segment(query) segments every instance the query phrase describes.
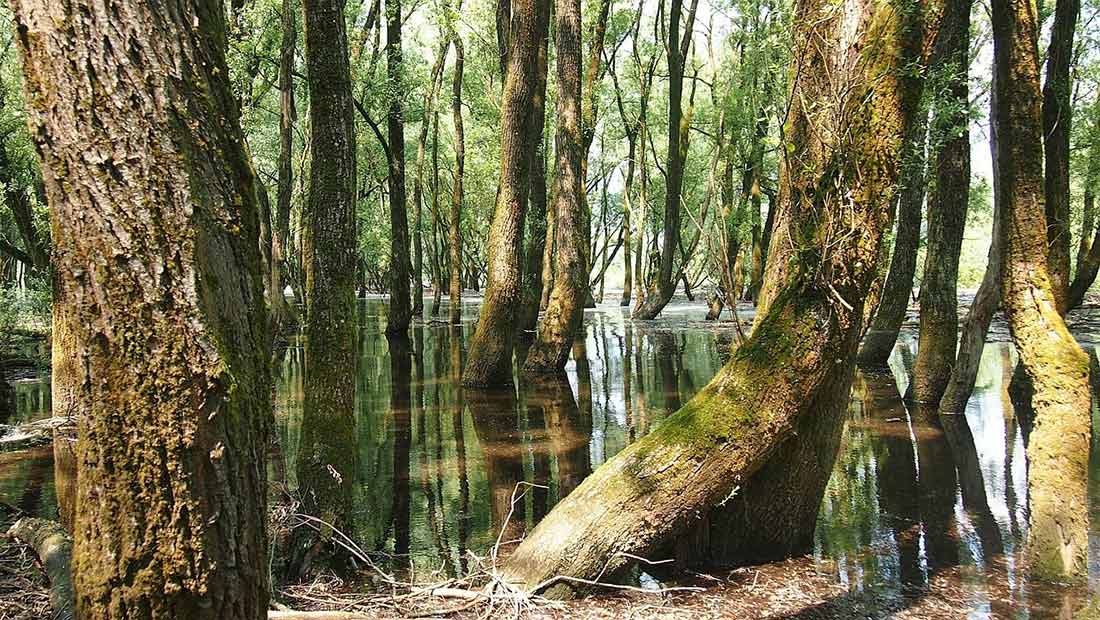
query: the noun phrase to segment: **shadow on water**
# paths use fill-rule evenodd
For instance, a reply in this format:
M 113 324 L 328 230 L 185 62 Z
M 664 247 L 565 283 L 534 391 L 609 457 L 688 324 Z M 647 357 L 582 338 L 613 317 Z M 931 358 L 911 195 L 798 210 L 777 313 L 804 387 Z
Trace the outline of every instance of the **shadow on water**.
M 476 308 L 469 307 L 463 324 L 416 323 L 408 340 L 386 340 L 384 304 L 374 299 L 361 304 L 355 411 L 343 421 L 313 420 L 303 412 L 303 350 L 293 341 L 282 359 L 276 391 L 276 443 L 270 469 L 275 503 L 298 497 L 307 511 L 309 494 L 338 493 L 327 505 L 357 544 L 390 569 L 423 581 L 464 574 L 487 561 L 499 539 L 502 555 L 599 465 L 662 422 L 720 369 L 733 346 L 729 333 L 683 319 L 632 324 L 615 305 L 586 312 L 585 328 L 562 377 L 532 381 L 518 377 L 514 387 L 496 390 L 462 389 L 459 378 Z M 788 617 L 847 617 L 861 608 L 871 617 L 912 607 L 932 590 L 952 592 L 973 617 L 1056 618 L 1081 598 L 1081 591 L 1029 583 L 1020 561 L 1027 530 L 1027 486 L 1024 438 L 1007 390 L 1016 362 L 1008 344 L 987 345 L 975 391 L 965 414 L 942 418 L 902 402 L 914 342 L 903 337 L 891 360 L 892 374 L 856 374 L 837 458 L 818 515 L 813 554 L 816 570 L 844 585 L 846 593 Z M 0 499 L 30 513 L 57 516 L 52 452 L 48 449 L 0 456 Z M 13 420 L 35 419 L 49 413 L 49 380 L 17 382 Z M 1094 436 L 1091 510 L 1100 518 L 1099 450 Z M 1090 584 L 1100 586 L 1100 533 L 1090 537 Z

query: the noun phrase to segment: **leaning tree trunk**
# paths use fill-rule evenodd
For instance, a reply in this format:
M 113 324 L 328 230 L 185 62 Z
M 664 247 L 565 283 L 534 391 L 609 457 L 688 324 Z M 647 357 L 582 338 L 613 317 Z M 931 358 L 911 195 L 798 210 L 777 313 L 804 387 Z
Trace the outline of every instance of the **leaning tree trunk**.
M 400 0 L 386 0 L 387 73 L 391 98 L 387 116 L 387 132 L 389 173 L 390 269 L 390 300 L 386 331 L 388 335 L 407 334 L 413 311 L 410 301 L 410 265 L 406 191 L 403 96 L 402 87 L 403 74 L 401 36 L 403 15 Z M 415 294 L 422 297 L 422 289 Z M 417 275 L 418 284 L 421 278 Z
M 500 178 L 488 244 L 488 280 L 476 330 L 470 340 L 463 380 L 464 385 L 490 386 L 510 383 L 516 320 L 522 296 L 522 245 L 529 186 L 532 140 L 532 116 L 529 112 L 537 81 L 538 53 L 543 37 L 539 24 L 548 22 L 538 17 L 545 3 L 534 0 L 516 0 L 511 3 L 510 45 L 504 89 L 502 96 Z
M 316 430 L 332 426 L 342 435 L 354 421 L 356 361 L 356 285 L 357 247 L 355 210 L 356 156 L 352 97 L 343 0 L 305 0 L 305 33 L 312 139 L 308 201 L 304 214 L 303 253 L 306 283 L 305 359 L 303 417 Z M 347 527 L 351 509 L 345 482 L 331 475 L 326 467 L 333 462 L 337 468 L 344 464 L 342 452 L 347 447 L 329 444 L 321 431 L 314 435 L 304 431 L 298 473 L 303 512 L 322 519 L 341 530 Z M 302 527 L 294 546 L 315 549 L 317 544 L 309 527 Z M 297 562 L 290 567 L 302 577 L 308 566 Z M 321 531 L 321 540 L 332 533 Z
M 971 0 L 947 0 L 931 63 L 944 73 L 945 92 L 938 98 L 933 125 L 934 144 L 941 144 L 935 163 L 936 182 L 928 206 L 928 243 L 920 294 L 920 321 L 918 350 L 908 394 L 912 400 L 937 407 L 950 380 L 958 336 L 957 279 L 960 255 L 968 205 L 970 180 L 969 95 L 968 83 Z
M 257 189 L 228 78 L 224 8 L 214 0 L 173 0 L 154 8 L 145 2 L 118 0 L 106 11 L 101 2 L 20 0 L 12 3 L 22 58 L 29 123 L 38 145 L 54 233 L 57 278 L 65 283 L 72 322 L 73 399 L 86 414 L 80 421 L 77 453 L 80 470 L 73 561 L 77 618 L 130 618 L 265 619 L 269 599 L 266 460 L 271 412 L 270 348 L 259 242 Z
M 1094 282 L 1100 269 L 1100 227 L 1095 227 L 1096 213 L 1096 194 L 1100 189 L 1100 96 L 1094 103 L 1091 142 L 1086 173 L 1082 183 L 1084 187 L 1083 206 L 1084 221 L 1082 228 L 1081 250 L 1079 250 L 1076 270 L 1070 287 L 1067 304 L 1067 308 L 1071 309 L 1079 306 L 1083 303 L 1085 295 Z M 1087 235 L 1092 235 L 1091 244 Z
M 692 525 L 701 512 L 731 497 L 753 481 L 762 468 L 792 448 L 788 441 L 808 418 L 822 415 L 819 405 L 843 401 L 836 394 L 850 382 L 853 356 L 862 324 L 862 302 L 876 274 L 874 262 L 890 219 L 904 114 L 897 87 L 899 15 L 886 2 L 849 0 L 841 12 L 824 2 L 804 1 L 797 6 L 795 56 L 799 63 L 786 136 L 792 148 L 784 148 L 781 188 L 782 220 L 777 237 L 792 239 L 791 248 L 816 248 L 808 252 L 772 252 L 758 326 L 715 379 L 657 429 L 604 464 L 550 513 L 504 564 L 504 575 L 526 591 L 552 588 L 551 595 L 568 595 L 571 578 L 593 578 L 605 571 L 611 575 L 631 562 L 625 553 L 645 555 Z M 845 80 L 839 89 L 827 76 Z
M 1067 293 L 1070 282 L 1070 138 L 1073 106 L 1071 101 L 1072 85 L 1071 71 L 1074 53 L 1074 33 L 1081 6 L 1080 0 L 1057 0 L 1046 61 L 1046 78 L 1042 92 L 1041 115 L 1042 119 L 1044 160 L 1044 202 L 1049 253 L 1047 261 L 1054 295 L 1063 314 L 1067 311 Z
M 465 144 L 462 110 L 462 84 L 464 64 L 464 46 L 461 38 L 453 29 L 451 35 L 455 49 L 455 60 L 452 91 L 452 109 L 455 137 L 454 141 L 455 157 L 455 167 L 448 238 L 448 246 L 450 267 L 449 284 L 449 322 L 453 325 L 461 324 L 462 263 L 461 215 L 464 198 Z
M 574 335 L 581 323 L 588 284 L 588 271 L 585 255 L 588 243 L 585 228 L 582 167 L 583 149 L 581 130 L 581 17 L 579 0 L 556 0 L 554 8 L 557 82 L 555 155 L 556 161 L 553 194 L 553 207 L 556 213 L 555 236 L 555 278 L 548 306 L 538 326 L 538 337 L 528 353 L 523 370 L 528 373 L 555 373 L 563 370 L 571 349 Z
M 1002 301 L 1020 359 L 1033 388 L 1031 403 L 1036 418 L 1028 446 L 1030 521 L 1027 552 L 1030 572 L 1036 577 L 1055 580 L 1083 579 L 1087 572 L 1088 524 L 1088 465 L 1090 446 L 1089 360 L 1068 331 L 1059 311 L 1048 270 L 1043 200 L 1042 128 L 1040 110 L 1039 65 L 1036 43 L 1039 28 L 1033 4 L 1025 0 L 994 0 L 992 7 L 993 26 L 998 166 L 1004 198 L 1002 236 L 1005 258 L 1002 268 Z

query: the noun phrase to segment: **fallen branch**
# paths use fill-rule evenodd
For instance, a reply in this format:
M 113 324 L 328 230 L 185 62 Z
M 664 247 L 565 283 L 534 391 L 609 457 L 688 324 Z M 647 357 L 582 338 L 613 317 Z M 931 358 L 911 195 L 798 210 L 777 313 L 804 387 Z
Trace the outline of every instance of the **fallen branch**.
M 7 425 L 0 425 L 0 452 L 12 452 L 52 444 L 55 430 L 73 423 L 68 417 L 56 416 L 25 424 L 13 426 Z
M 61 525 L 53 521 L 35 518 L 21 518 L 7 531 L 9 536 L 31 547 L 36 554 L 50 583 L 49 598 L 54 620 L 73 620 L 74 595 L 71 576 L 72 541 Z

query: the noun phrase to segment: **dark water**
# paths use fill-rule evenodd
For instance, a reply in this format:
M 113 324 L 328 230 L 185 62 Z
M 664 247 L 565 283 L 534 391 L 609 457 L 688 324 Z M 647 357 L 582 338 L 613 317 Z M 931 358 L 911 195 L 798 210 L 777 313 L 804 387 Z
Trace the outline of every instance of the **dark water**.
M 333 473 L 353 481 L 351 536 L 363 547 L 409 570 L 417 580 L 462 573 L 487 556 L 499 537 L 505 548 L 598 466 L 677 409 L 716 373 L 730 353 L 729 323 L 718 329 L 698 320 L 706 310 L 702 305 L 677 304 L 661 321 L 634 325 L 612 304 L 586 313 L 585 337 L 577 343 L 564 381 L 527 384 L 492 392 L 464 390 L 456 382 L 477 308 L 470 305 L 462 327 L 430 323 L 415 326 L 407 346 L 391 345 L 383 335 L 385 307 L 378 299 L 362 303 L 355 432 L 337 447 L 355 454 L 356 471 Z M 970 617 L 1056 618 L 1082 598 L 1084 591 L 1029 583 L 1020 564 L 1027 530 L 1027 467 L 1023 437 L 1006 390 L 1016 361 L 1009 345 L 995 342 L 986 347 L 975 391 L 964 416 L 942 420 L 901 402 L 916 341 L 904 335 L 891 360 L 893 373 L 857 375 L 842 445 L 821 509 L 813 552 L 816 570 L 847 585 L 853 595 L 870 593 L 901 604 L 932 588 L 951 590 Z M 292 344 L 282 364 L 276 406 L 279 448 L 273 455 L 272 479 L 277 502 L 291 501 L 297 490 L 297 464 L 303 435 L 302 396 L 303 350 Z M 48 450 L 0 457 L 0 500 L 37 514 L 56 515 L 51 454 Z M 18 422 L 43 417 L 49 413 L 48 381 L 17 382 Z M 1100 535 L 1094 535 L 1090 560 L 1090 589 L 1100 585 Z M 1094 484 L 1093 511 L 1100 511 L 1100 485 Z M 1100 475 L 1094 454 L 1093 478 Z

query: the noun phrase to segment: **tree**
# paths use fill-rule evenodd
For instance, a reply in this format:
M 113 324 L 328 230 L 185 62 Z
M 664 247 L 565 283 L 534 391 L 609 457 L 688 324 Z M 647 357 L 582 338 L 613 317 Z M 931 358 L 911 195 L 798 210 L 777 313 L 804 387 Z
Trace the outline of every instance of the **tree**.
M 1044 166 L 1044 201 L 1049 252 L 1048 267 L 1055 297 L 1063 314 L 1067 309 L 1067 294 L 1070 281 L 1070 138 L 1073 107 L 1071 101 L 1072 84 L 1071 71 L 1074 54 L 1074 34 L 1081 5 L 1080 0 L 1057 0 L 1046 61 L 1046 77 L 1042 92 L 1041 114 L 1043 134 Z
M 530 149 L 534 148 L 531 105 L 537 80 L 538 51 L 543 35 L 538 14 L 546 3 L 535 0 L 519 0 L 511 3 L 509 48 L 501 109 L 501 132 L 500 179 L 488 242 L 488 280 L 476 330 L 471 339 L 463 379 L 463 384 L 486 386 L 510 383 L 516 319 L 522 296 L 522 246 L 527 200 L 529 195 Z
M 968 206 L 970 178 L 969 106 L 970 0 L 947 0 L 933 54 L 932 64 L 936 69 L 935 81 L 944 90 L 936 99 L 932 133 L 939 148 L 935 161 L 935 184 L 929 199 L 927 250 L 920 292 L 920 318 L 919 341 L 910 389 L 912 399 L 937 407 L 949 382 L 956 349 L 958 330 L 957 301 L 957 275 Z
M 279 61 L 279 82 L 280 104 L 278 172 L 276 209 L 272 233 L 270 287 L 271 310 L 275 324 L 278 330 L 293 318 L 293 310 L 287 302 L 283 293 L 285 285 L 283 277 L 290 241 L 290 218 L 293 195 L 294 172 L 293 167 L 293 136 L 297 115 L 295 102 L 293 77 L 298 34 L 297 23 L 298 3 L 293 0 L 282 0 L 282 38 Z
M 684 161 L 686 157 L 686 128 L 682 126 L 682 94 L 686 57 L 691 43 L 698 0 L 693 0 L 684 27 L 682 39 L 680 33 L 680 21 L 684 0 L 670 0 L 667 57 L 669 81 L 668 150 L 666 184 L 666 197 L 659 271 L 655 290 L 648 292 L 644 300 L 638 299 L 632 315 L 635 319 L 654 319 L 671 299 L 675 291 L 678 275 L 674 270 L 675 258 L 679 252 L 681 201 Z
M 80 468 L 73 568 L 78 618 L 265 618 L 269 604 L 266 459 L 271 413 L 270 349 L 261 265 L 257 187 L 228 79 L 224 8 L 214 0 L 175 0 L 155 8 L 143 2 L 118 1 L 107 12 L 97 3 L 79 0 L 61 5 L 43 0 L 13 1 L 32 132 L 38 145 L 56 243 L 56 274 L 71 294 L 64 299 L 73 318 L 70 355 L 80 359 L 72 397 L 84 412 L 76 451 Z
M 548 196 L 546 180 L 546 156 L 547 146 L 544 138 L 546 119 L 545 111 L 548 64 L 548 28 L 540 28 L 545 34 L 540 46 L 537 71 L 537 81 L 532 108 L 534 131 L 537 135 L 536 145 L 531 154 L 533 159 L 530 174 L 529 212 L 527 220 L 527 243 L 522 306 L 517 330 L 524 338 L 535 330 L 542 300 L 544 286 L 549 286 L 544 280 L 544 261 L 549 246 L 548 237 L 550 230 L 547 208 Z M 549 11 L 539 11 L 540 18 L 549 19 Z
M 356 277 L 357 251 L 355 214 L 357 171 L 354 114 L 343 0 L 304 0 L 305 55 L 307 63 L 312 139 L 308 200 L 304 213 L 303 259 L 306 283 L 305 357 L 303 418 L 314 429 L 335 429 L 337 435 L 353 433 L 357 347 Z M 321 518 L 339 530 L 347 526 L 350 511 L 349 488 L 354 476 L 333 477 L 327 467 L 347 464 L 346 441 L 329 441 L 320 430 L 315 436 L 304 433 L 298 473 L 303 512 Z M 322 530 L 319 537 L 326 540 L 333 532 Z M 299 541 L 299 545 L 313 547 L 316 543 Z M 312 530 L 302 527 L 302 534 L 311 535 Z M 299 575 L 309 566 L 299 566 Z
M 583 191 L 583 157 L 581 100 L 581 9 L 579 0 L 555 0 L 555 39 L 557 82 L 555 155 L 556 159 L 553 196 L 553 207 L 555 211 L 555 278 L 547 310 L 539 324 L 538 337 L 528 354 L 523 371 L 531 373 L 555 373 L 563 371 L 571 349 L 574 335 L 580 326 L 588 287 L 588 267 L 585 256 L 588 244 L 585 226 Z
M 455 59 L 452 95 L 452 109 L 455 132 L 455 175 L 453 187 L 448 240 L 450 270 L 449 281 L 449 320 L 452 325 L 461 324 L 462 262 L 462 246 L 461 217 L 464 198 L 465 142 L 462 112 L 462 84 L 464 65 L 464 49 L 462 40 L 452 25 L 452 40 L 455 50 Z
M 852 360 L 863 323 L 862 301 L 876 276 L 874 261 L 892 217 L 890 211 L 904 116 L 897 86 L 899 14 L 886 2 L 851 0 L 843 12 L 826 2 L 799 2 L 796 13 L 795 83 L 787 123 L 776 237 L 793 240 L 771 252 L 756 329 L 717 376 L 664 424 L 605 463 L 550 513 L 506 561 L 502 572 L 522 589 L 537 590 L 552 586 L 551 595 L 568 595 L 570 578 L 591 578 L 623 568 L 630 560 L 625 554 L 645 554 L 690 526 L 700 511 L 741 493 L 752 493 L 757 500 L 768 500 L 767 484 L 755 486 L 757 474 L 793 473 L 803 436 L 800 430 L 822 418 L 839 420 L 852 377 Z M 817 504 L 836 452 L 811 467 L 821 482 L 816 496 L 805 503 Z M 752 534 L 788 525 L 785 519 L 778 525 L 752 523 Z M 806 533 L 786 531 L 786 536 L 801 537 Z M 842 76 L 842 84 L 832 83 L 831 76 Z
M 410 303 L 410 266 L 405 169 L 403 67 L 401 34 L 403 17 L 400 0 L 386 0 L 386 31 L 387 73 L 389 85 L 389 106 L 387 114 L 388 167 L 391 265 L 390 303 L 386 331 L 387 335 L 406 335 L 413 313 Z M 415 292 L 419 299 L 423 293 L 421 289 Z
M 1030 572 L 1040 578 L 1058 580 L 1083 578 L 1086 574 L 1088 483 L 1090 424 L 1089 360 L 1067 329 L 1060 314 L 1048 269 L 1046 224 L 1043 189 L 1042 132 L 1037 44 L 1038 27 L 1034 4 L 1026 0 L 995 0 L 992 4 L 997 171 L 1003 198 L 1000 234 L 1004 252 L 1002 268 L 1002 304 L 1008 318 L 1013 341 L 1033 390 L 1030 402 L 1036 420 L 1028 443 L 1030 520 L 1027 552 Z

